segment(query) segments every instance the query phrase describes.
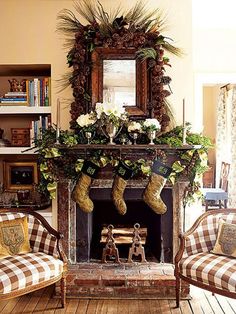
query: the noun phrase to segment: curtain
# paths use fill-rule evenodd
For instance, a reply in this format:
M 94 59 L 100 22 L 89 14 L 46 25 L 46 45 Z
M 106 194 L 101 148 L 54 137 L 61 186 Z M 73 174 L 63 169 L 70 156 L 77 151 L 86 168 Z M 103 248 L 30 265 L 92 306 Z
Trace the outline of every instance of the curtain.
M 236 86 L 234 85 L 229 94 L 230 98 L 231 106 L 231 117 L 230 115 L 231 125 L 230 135 L 231 143 L 231 164 L 229 180 L 229 203 L 230 207 L 235 207 L 236 205 Z
M 216 115 L 217 116 L 216 121 L 216 186 L 219 186 L 219 178 L 220 174 L 221 162 L 224 161 L 230 163 L 230 170 L 228 191 L 229 195 L 229 207 L 235 207 L 236 205 L 236 145 L 236 86 L 229 85 L 232 87 L 228 90 L 227 87 L 221 89 L 218 100 Z

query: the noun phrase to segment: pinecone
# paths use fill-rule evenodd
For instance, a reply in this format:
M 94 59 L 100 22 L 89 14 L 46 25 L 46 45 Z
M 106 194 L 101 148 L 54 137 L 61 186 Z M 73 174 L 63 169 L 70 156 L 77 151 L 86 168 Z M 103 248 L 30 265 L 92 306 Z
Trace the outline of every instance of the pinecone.
M 170 84 L 171 80 L 172 79 L 168 76 L 163 76 L 161 81 L 162 81 L 163 84 L 166 85 Z

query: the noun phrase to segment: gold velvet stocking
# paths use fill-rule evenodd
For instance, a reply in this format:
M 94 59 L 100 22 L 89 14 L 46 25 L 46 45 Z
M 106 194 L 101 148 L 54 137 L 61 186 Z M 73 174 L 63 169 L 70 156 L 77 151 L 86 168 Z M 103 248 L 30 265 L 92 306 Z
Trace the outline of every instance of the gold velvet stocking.
M 87 213 L 89 213 L 93 211 L 94 205 L 92 201 L 89 196 L 89 190 L 92 180 L 92 178 L 84 173 L 81 173 L 81 174 L 72 193 L 72 199 L 79 205 L 80 209 Z
M 163 214 L 167 211 L 167 207 L 166 206 L 160 197 L 160 194 L 165 184 L 166 180 L 164 177 L 155 173 L 152 173 L 150 177 L 149 181 L 143 193 L 143 199 L 146 204 L 156 213 L 159 214 Z
M 124 215 L 126 213 L 127 209 L 127 207 L 123 197 L 124 191 L 127 184 L 127 181 L 117 175 L 115 175 L 112 188 L 112 198 L 115 205 L 118 211 L 121 215 Z

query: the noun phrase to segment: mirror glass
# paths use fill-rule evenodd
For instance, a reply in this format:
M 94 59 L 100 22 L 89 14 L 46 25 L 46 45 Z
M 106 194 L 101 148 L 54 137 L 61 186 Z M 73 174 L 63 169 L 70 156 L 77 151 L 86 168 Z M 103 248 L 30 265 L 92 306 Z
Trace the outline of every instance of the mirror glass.
M 136 60 L 103 60 L 103 101 L 113 102 L 125 106 L 129 107 L 136 106 Z

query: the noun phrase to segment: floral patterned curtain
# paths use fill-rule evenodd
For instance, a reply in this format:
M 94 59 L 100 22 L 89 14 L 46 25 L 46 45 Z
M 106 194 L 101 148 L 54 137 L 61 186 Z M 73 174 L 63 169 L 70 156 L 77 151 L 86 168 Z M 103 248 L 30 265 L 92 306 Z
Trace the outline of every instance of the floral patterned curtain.
M 223 147 L 225 147 L 226 140 L 227 136 L 226 130 L 227 120 L 226 112 L 227 94 L 227 90 L 224 88 L 220 90 L 217 107 L 216 114 L 216 187 L 219 186 L 219 179 L 221 164 L 222 161 L 224 161 L 224 151 Z
M 229 90 L 226 88 L 222 88 L 220 93 L 217 106 L 216 137 L 216 186 L 220 185 L 219 184 L 219 179 L 221 164 L 222 161 L 229 162 L 231 165 L 230 171 L 228 193 L 229 191 L 229 202 L 228 206 L 232 207 L 236 206 L 236 147 L 235 142 L 236 144 L 236 87 L 235 85 Z
M 236 85 L 234 85 L 229 94 L 231 103 L 231 113 L 230 117 L 231 123 L 230 137 L 231 141 L 231 149 L 230 153 L 231 157 L 231 164 L 229 182 L 229 203 L 230 207 L 235 207 L 236 205 Z

